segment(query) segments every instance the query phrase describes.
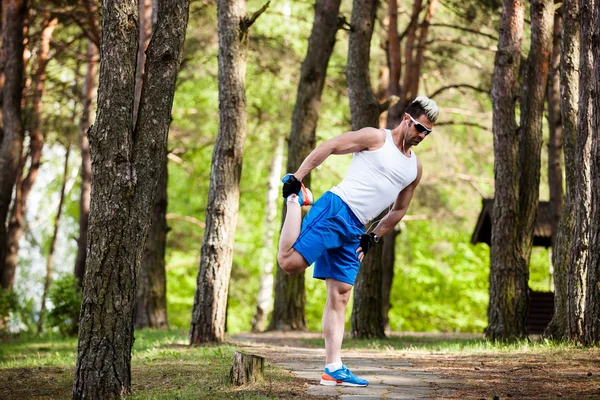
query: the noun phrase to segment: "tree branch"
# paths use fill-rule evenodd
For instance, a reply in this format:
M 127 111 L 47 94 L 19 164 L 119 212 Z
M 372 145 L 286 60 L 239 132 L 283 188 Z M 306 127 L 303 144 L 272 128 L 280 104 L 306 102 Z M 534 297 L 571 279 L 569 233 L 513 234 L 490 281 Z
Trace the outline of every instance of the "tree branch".
M 429 96 L 429 98 L 433 98 L 443 92 L 450 89 L 457 88 L 466 88 L 479 92 L 489 94 L 490 90 L 488 89 L 483 88 L 474 86 L 469 84 L 457 84 L 453 85 L 450 85 L 442 87 L 438 89 Z
M 244 18 L 242 22 L 242 24 L 241 29 L 243 33 L 246 33 L 260 15 L 269 7 L 270 1 L 271 0 L 269 0 L 257 11 L 249 17 Z
M 450 24 L 446 24 L 436 23 L 437 24 L 432 24 L 429 26 L 434 27 L 443 27 L 448 28 L 455 29 L 471 33 L 480 35 L 491 39 L 497 42 L 498 38 L 492 35 L 472 29 L 460 26 Z
M 394 106 L 399 102 L 400 98 L 395 95 L 391 95 L 385 102 L 380 104 L 379 106 L 379 110 L 380 114 L 386 111 L 390 108 Z
M 475 122 L 461 121 L 456 121 L 452 120 L 450 121 L 446 121 L 438 122 L 434 125 L 437 127 L 441 126 L 456 125 L 470 126 L 479 128 L 483 130 L 490 131 L 489 127 L 479 124 Z

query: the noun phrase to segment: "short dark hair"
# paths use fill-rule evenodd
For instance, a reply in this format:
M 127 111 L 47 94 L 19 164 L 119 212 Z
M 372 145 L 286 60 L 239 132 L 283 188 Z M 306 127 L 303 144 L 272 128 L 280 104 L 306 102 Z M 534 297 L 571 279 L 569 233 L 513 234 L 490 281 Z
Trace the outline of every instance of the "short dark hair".
M 439 110 L 437 105 L 435 101 L 425 96 L 419 96 L 406 108 L 405 113 L 411 116 L 416 119 L 423 115 L 426 115 L 430 122 L 434 123 L 438 118 L 439 114 Z

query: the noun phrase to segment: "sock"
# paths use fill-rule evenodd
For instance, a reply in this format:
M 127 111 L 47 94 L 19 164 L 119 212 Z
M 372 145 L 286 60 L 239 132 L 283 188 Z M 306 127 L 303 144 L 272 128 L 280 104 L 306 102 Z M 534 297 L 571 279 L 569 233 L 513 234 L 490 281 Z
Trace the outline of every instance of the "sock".
M 289 202 L 294 202 L 298 204 L 299 204 L 299 196 L 295 194 L 291 194 L 293 195 L 288 196 L 286 201 Z
M 337 370 L 342 368 L 342 364 L 343 365 L 341 361 L 337 361 L 339 362 L 329 363 L 331 364 L 326 364 L 325 368 L 327 369 L 331 372 L 333 372 Z

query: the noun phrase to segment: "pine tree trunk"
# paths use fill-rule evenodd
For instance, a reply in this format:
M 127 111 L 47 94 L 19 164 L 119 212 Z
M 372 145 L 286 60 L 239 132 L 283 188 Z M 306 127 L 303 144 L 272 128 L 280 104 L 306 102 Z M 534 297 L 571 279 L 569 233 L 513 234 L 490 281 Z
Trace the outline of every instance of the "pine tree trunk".
M 24 67 L 24 53 L 23 37 L 24 21 L 27 11 L 27 4 L 25 0 L 4 0 L 3 5 L 3 13 L 4 23 L 2 31 L 2 53 L 5 58 L 4 69 L 4 83 L 2 103 L 3 138 L 0 144 L 0 286 L 5 289 L 12 289 L 14 282 L 14 270 L 6 268 L 7 236 L 6 222 L 19 167 L 23 145 L 24 131 L 21 108 Z
M 519 256 L 515 251 L 518 240 L 518 172 L 516 168 L 518 160 L 518 129 L 515 117 L 515 100 L 517 96 L 517 86 L 521 56 L 521 43 L 523 31 L 524 7 L 521 0 L 503 0 L 503 7 L 498 48 L 495 59 L 494 73 L 492 91 L 494 147 L 495 195 L 493 213 L 490 273 L 490 297 L 488 311 L 488 325 L 485 336 L 493 340 L 525 336 L 525 315 L 527 304 L 527 272 L 516 269 Z
M 91 166 L 90 149 L 88 137 L 88 130 L 91 124 L 91 118 L 94 90 L 96 84 L 98 48 L 91 40 L 88 40 L 86 57 L 87 59 L 87 71 L 83 87 L 82 98 L 83 102 L 81 119 L 79 126 L 79 144 L 81 155 L 81 179 L 80 202 L 79 228 L 78 249 L 74 270 L 74 274 L 81 286 L 84 280 L 86 259 L 87 237 L 89 214 L 90 208 L 91 176 Z
M 254 332 L 260 332 L 264 330 L 265 325 L 273 300 L 273 290 L 274 286 L 273 271 L 274 264 L 273 253 L 273 246 L 275 231 L 275 223 L 277 201 L 279 198 L 279 186 L 282 167 L 284 138 L 280 135 L 275 141 L 268 180 L 265 207 L 265 217 L 263 241 L 263 245 L 260 253 L 259 262 L 261 266 L 261 272 L 260 283 L 257 298 L 257 307 L 252 321 L 251 330 Z
M 519 192 L 519 223 L 517 247 L 511 250 L 518 255 L 515 265 L 519 280 L 516 285 L 517 291 L 517 308 L 516 319 L 519 321 L 517 335 L 508 339 L 518 338 L 528 333 L 524 330 L 529 300 L 529 265 L 533 242 L 534 230 L 538 209 L 541 165 L 542 129 L 544 106 L 552 47 L 554 12 L 554 0 L 532 0 L 530 5 L 531 25 L 531 45 L 522 82 L 522 89 L 520 107 L 520 127 L 518 164 L 519 182 L 518 186 Z M 524 304 L 524 309 L 520 308 L 522 300 Z
M 389 321 L 389 312 L 392 307 L 390 300 L 391 296 L 391 290 L 395 272 L 394 269 L 396 252 L 395 251 L 397 237 L 400 233 L 400 229 L 394 229 L 382 236 L 382 290 L 382 315 L 384 328 L 384 332 L 388 335 L 391 331 Z
M 68 177 L 68 167 L 70 152 L 70 147 L 67 145 L 63 173 L 63 181 L 60 192 L 59 199 L 59 203 L 54 225 L 53 237 L 52 236 L 48 253 L 46 269 L 46 274 L 41 302 L 41 307 L 37 327 L 37 333 L 39 334 L 42 332 L 46 309 L 46 301 L 52 278 L 54 259 L 54 255 L 58 233 L 61 221 L 62 212 L 65 194 L 66 185 Z
M 292 119 L 292 127 L 288 144 L 288 156 L 286 171 L 291 173 L 295 172 L 302 162 L 315 147 L 316 139 L 315 133 L 321 106 L 321 96 L 324 86 L 328 63 L 335 44 L 335 38 L 338 27 L 338 15 L 341 0 L 316 0 L 314 22 L 308 45 L 307 53 L 302 65 L 296 101 Z M 286 274 L 278 265 L 276 272 L 275 294 L 273 311 L 268 330 L 306 330 L 305 312 L 304 273 L 293 276 Z M 307 175 L 302 181 L 309 188 L 311 176 Z M 285 219 L 286 211 L 284 203 L 282 215 Z
M 152 17 L 153 13 L 152 4 L 152 0 L 139 0 L 139 24 L 140 26 L 136 73 L 136 85 L 135 89 L 133 121 L 136 123 L 142 87 L 145 59 L 145 53 L 151 36 L 152 28 Z
M 239 199 L 239 184 L 243 160 L 246 134 L 246 121 L 245 74 L 247 49 L 246 32 L 242 31 L 245 12 L 245 0 L 217 0 L 219 44 L 219 132 L 212 156 L 211 175 L 206 216 L 206 225 L 202 248 L 190 330 L 190 341 L 192 345 L 210 342 L 220 342 L 224 340 L 228 291 L 232 262 L 235 230 L 237 222 Z
M 424 60 L 424 55 L 427 43 L 429 28 L 430 25 L 440 0 L 429 0 L 429 2 L 425 16 L 419 27 L 418 35 L 419 33 L 418 41 L 413 68 L 412 67 L 409 71 L 407 67 L 407 73 L 410 72 L 410 77 L 408 81 L 409 85 L 404 91 L 407 100 L 414 99 L 418 94 L 420 78 Z
M 600 13 L 598 0 L 596 0 L 596 6 L 594 12 L 594 28 L 592 39 L 592 53 L 595 59 L 593 71 L 593 87 L 594 91 L 593 102 L 593 113 L 592 146 L 590 159 L 591 167 L 591 197 L 590 220 L 595 222 L 590 224 L 589 257 L 585 314 L 584 343 L 588 345 L 600 345 L 600 226 L 598 222 L 600 218 L 600 98 Z
M 584 342 L 584 317 L 588 260 L 589 252 L 590 184 L 590 164 L 592 125 L 593 74 L 592 40 L 594 0 L 590 0 L 581 2 L 580 15 L 581 33 L 579 75 L 579 94 L 578 125 L 575 149 L 575 186 L 574 219 L 568 275 L 567 326 L 567 333 L 570 340 L 578 342 Z
M 88 235 L 88 253 L 79 328 L 78 354 L 72 395 L 73 399 L 115 399 L 127 396 L 131 390 L 131 351 L 133 343 L 134 315 L 137 275 L 147 233 L 159 175 L 162 168 L 177 74 L 181 58 L 187 24 L 189 1 L 165 0 L 160 2 L 158 18 L 153 40 L 148 47 L 143 87 L 136 130 L 132 121 L 138 39 L 137 20 L 138 9 L 137 2 L 104 0 L 102 12 L 103 18 L 98 112 L 95 124 L 89 134 L 91 148 L 93 178 Z
M 551 243 L 552 250 L 556 245 L 556 237 L 560 220 L 560 215 L 564 200 L 562 173 L 563 173 L 562 152 L 563 142 L 560 103 L 560 46 L 561 24 L 562 20 L 560 12 L 555 11 L 554 16 L 554 24 L 553 45 L 546 94 L 548 106 L 548 112 L 547 117 L 549 129 L 549 137 L 547 146 L 548 152 L 548 178 L 551 227 L 552 232 Z M 551 282 L 551 290 L 554 290 L 554 272 L 552 262 L 550 266 Z
M 167 151 L 166 147 L 164 151 L 165 155 L 156 192 L 155 202 L 153 207 L 150 227 L 144 247 L 139 273 L 136 301 L 136 328 L 143 328 L 168 329 L 167 317 L 165 256 L 168 228 L 166 217 L 168 203 L 167 182 L 168 184 Z
M 379 120 L 379 105 L 371 86 L 369 71 L 370 59 L 370 46 L 378 0 L 354 0 L 351 21 L 352 30 L 350 34 L 347 73 L 347 83 L 353 131 L 366 127 L 377 127 Z M 382 313 L 382 246 L 376 246 L 364 259 L 359 270 L 355 284 L 353 308 L 351 318 L 352 336 L 362 338 L 385 337 Z
M 7 251 L 5 261 L 5 272 L 10 275 L 9 281 L 14 280 L 14 275 L 18 261 L 19 241 L 23 233 L 28 197 L 37 178 L 44 142 L 44 135 L 42 131 L 42 100 L 46 79 L 46 69 L 51 37 L 59 19 L 50 17 L 48 12 L 44 18 L 37 57 L 37 67 L 33 79 L 33 91 L 29 133 L 30 140 L 29 147 L 30 166 L 27 176 L 23 179 L 18 178 L 15 193 L 15 199 L 8 227 L 7 238 Z M 27 160 L 22 160 L 23 167 Z M 21 177 L 23 171 L 21 168 Z
M 565 0 L 560 10 L 562 14 L 561 45 L 560 76 L 560 92 L 563 141 L 563 148 L 565 164 L 565 181 L 566 189 L 565 200 L 561 212 L 560 220 L 553 245 L 552 259 L 555 291 L 554 300 L 554 316 L 545 334 L 558 340 L 567 338 L 566 326 L 567 314 L 567 276 L 570 260 L 571 236 L 574 220 L 574 215 L 573 211 L 575 198 L 574 188 L 575 180 L 575 146 L 577 127 L 577 119 L 579 83 L 578 79 L 579 57 L 579 0 Z

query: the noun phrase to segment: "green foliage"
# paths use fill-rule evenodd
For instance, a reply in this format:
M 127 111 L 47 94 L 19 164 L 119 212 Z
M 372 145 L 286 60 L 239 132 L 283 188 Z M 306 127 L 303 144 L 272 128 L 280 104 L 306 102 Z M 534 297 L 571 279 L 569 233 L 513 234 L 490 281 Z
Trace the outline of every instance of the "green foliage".
M 7 332 L 12 329 L 17 330 L 22 330 L 26 331 L 31 330 L 35 327 L 35 319 L 36 311 L 33 299 L 20 296 L 16 291 L 4 289 L 0 288 L 0 332 Z
M 77 281 L 72 275 L 65 275 L 58 279 L 53 281 L 50 286 L 48 296 L 48 300 L 52 303 L 53 307 L 48 314 L 46 324 L 49 328 L 57 328 L 60 333 L 64 335 L 76 335 L 77 333 L 79 311 L 81 307 L 82 299 L 82 294 Z
M 6 329 L 9 327 L 2 322 L 9 318 L 11 312 L 17 308 L 18 301 L 17 297 L 13 291 L 1 288 L 0 289 L 0 329 Z

